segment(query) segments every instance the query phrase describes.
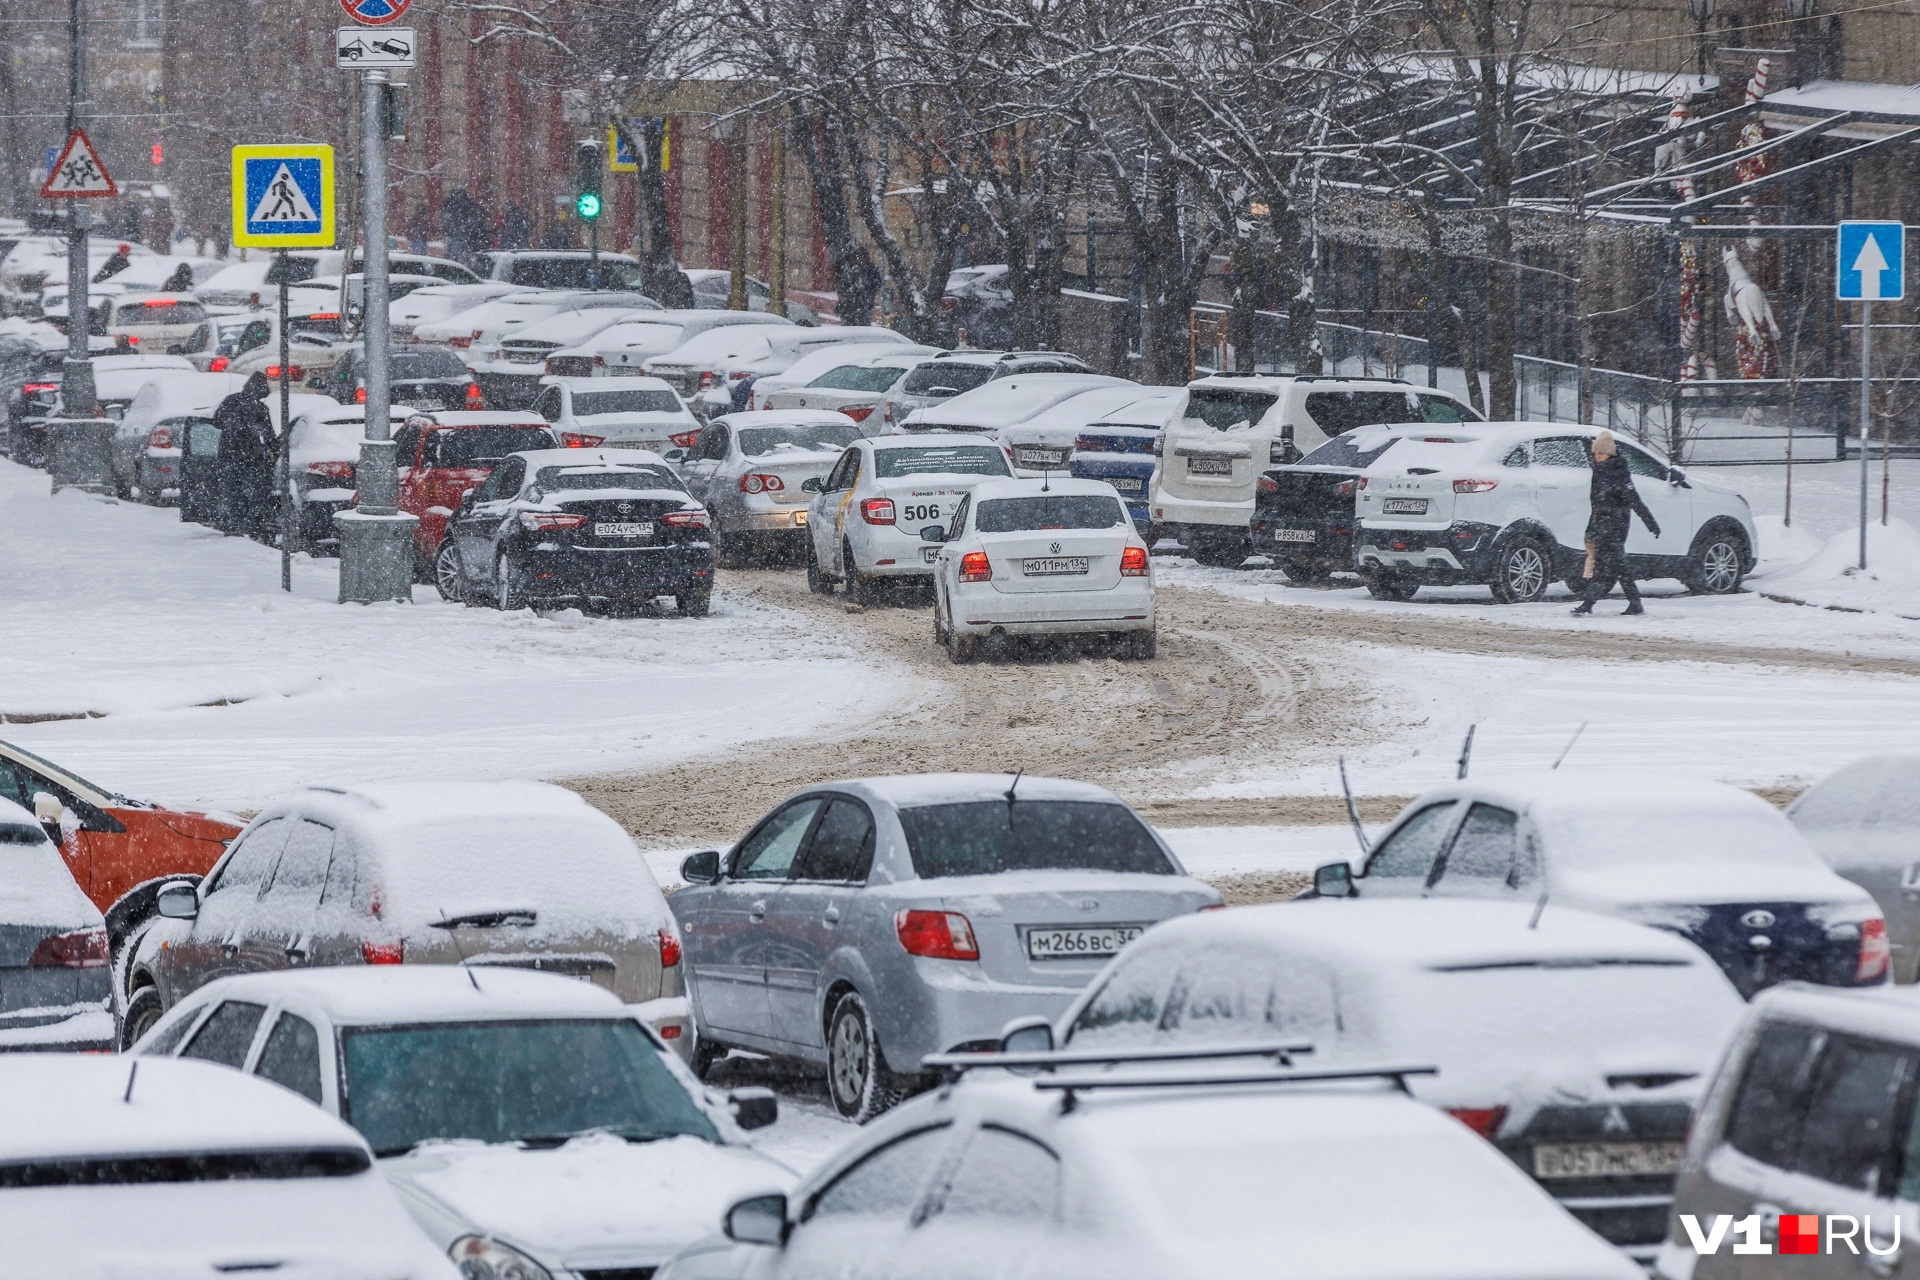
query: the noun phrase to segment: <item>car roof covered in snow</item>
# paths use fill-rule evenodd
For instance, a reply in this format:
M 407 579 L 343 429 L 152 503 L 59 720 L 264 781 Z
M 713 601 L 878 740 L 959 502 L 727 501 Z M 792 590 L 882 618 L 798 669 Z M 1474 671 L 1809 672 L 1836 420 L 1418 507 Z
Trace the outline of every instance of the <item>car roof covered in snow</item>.
M 871 446 L 876 453 L 902 449 L 941 448 L 963 445 L 998 447 L 997 441 L 978 433 L 964 432 L 925 431 L 905 434 L 864 438 L 856 443 Z
M 457 428 L 511 426 L 532 426 L 546 428 L 551 425 L 538 415 L 529 411 L 512 411 L 490 410 L 476 411 L 410 410 L 405 413 L 409 422 L 419 418 L 429 420 L 434 427 Z
M 1750 1008 L 1752 1019 L 1800 1021 L 1823 1027 L 1911 1044 L 1920 1044 L 1920 997 L 1913 986 L 1892 984 L 1850 989 L 1794 982 L 1773 986 L 1755 997 Z
M 1105 480 L 1077 478 L 1064 474 L 1058 474 L 1045 478 L 994 478 L 982 481 L 973 490 L 974 505 L 997 499 L 1059 495 L 1077 495 L 1106 497 L 1118 501 L 1117 492 Z
M 529 473 L 548 467 L 590 468 L 595 467 L 615 468 L 645 466 L 666 466 L 664 459 L 652 451 L 635 449 L 552 448 L 554 449 L 522 451 L 512 455 L 526 460 Z
M 1605 812 L 1641 807 L 1663 807 L 1677 803 L 1726 811 L 1775 812 L 1770 805 L 1750 791 L 1711 779 L 1679 777 L 1670 774 L 1622 770 L 1600 773 L 1571 769 L 1508 774 L 1491 774 L 1453 782 L 1431 789 L 1414 802 L 1417 807 L 1448 796 L 1465 796 L 1492 801 L 1520 811 L 1556 809 Z
M 860 778 L 821 784 L 808 790 L 845 790 L 862 792 L 874 799 L 898 808 L 934 804 L 1003 799 L 1016 776 L 1010 773 L 929 773 Z M 1104 788 L 1073 780 L 1020 775 L 1015 791 L 1016 800 L 1068 800 L 1121 803 L 1118 796 Z
M 335 1023 L 355 1025 L 524 1019 L 625 1017 L 629 1010 L 612 992 L 576 978 L 478 962 L 472 966 L 437 964 L 324 967 L 248 974 L 217 980 L 194 994 L 194 1003 L 204 1005 L 226 998 L 266 1003 L 282 1000 L 319 1010 Z
M 710 420 L 737 428 L 830 425 L 857 425 L 852 418 L 839 411 L 797 408 L 777 408 L 739 412 L 716 417 Z
M 1061 402 L 1098 389 L 1137 386 L 1126 379 L 1095 373 L 1063 372 L 1017 373 L 987 382 L 909 414 L 910 423 L 938 428 L 950 424 L 992 428 L 1023 422 Z

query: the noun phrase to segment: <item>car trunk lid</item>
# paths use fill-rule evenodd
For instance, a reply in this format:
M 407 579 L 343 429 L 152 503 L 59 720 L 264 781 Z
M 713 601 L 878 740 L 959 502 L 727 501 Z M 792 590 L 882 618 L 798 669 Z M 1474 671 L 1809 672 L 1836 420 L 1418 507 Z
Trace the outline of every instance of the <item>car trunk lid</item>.
M 926 886 L 943 892 L 942 907 L 967 916 L 980 953 L 979 968 L 989 980 L 1024 985 L 1082 987 L 1123 945 L 1156 922 L 1199 910 L 1213 901 L 1198 884 L 1182 876 L 1062 871 L 1036 872 L 930 880 Z
M 1118 585 L 1120 556 L 1126 543 L 1110 530 L 1042 530 L 983 535 L 982 541 L 993 571 L 992 583 L 997 591 L 1012 594 L 1106 590 Z

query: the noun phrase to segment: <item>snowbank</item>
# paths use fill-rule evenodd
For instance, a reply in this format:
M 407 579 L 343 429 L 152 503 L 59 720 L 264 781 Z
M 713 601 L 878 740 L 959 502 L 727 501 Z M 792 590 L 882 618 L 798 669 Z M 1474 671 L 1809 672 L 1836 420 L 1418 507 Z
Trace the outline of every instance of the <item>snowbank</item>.
M 1859 526 L 1828 538 L 1812 555 L 1795 565 L 1770 574 L 1755 583 L 1756 589 L 1772 599 L 1839 610 L 1892 613 L 1905 618 L 1920 619 L 1920 531 L 1901 519 L 1890 519 L 1886 525 L 1871 521 L 1867 527 L 1867 570 L 1859 570 Z

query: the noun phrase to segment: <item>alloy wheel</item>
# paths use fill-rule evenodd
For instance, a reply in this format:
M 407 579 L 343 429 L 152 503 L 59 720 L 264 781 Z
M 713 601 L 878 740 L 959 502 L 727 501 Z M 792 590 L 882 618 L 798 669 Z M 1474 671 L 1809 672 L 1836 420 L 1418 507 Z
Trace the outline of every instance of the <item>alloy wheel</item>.
M 1732 591 L 1737 584 L 1740 573 L 1740 557 L 1737 549 L 1724 539 L 1714 541 L 1703 551 L 1701 579 L 1709 592 L 1720 594 Z
M 1535 599 L 1543 591 L 1548 577 L 1548 568 L 1542 555 L 1535 546 L 1528 544 L 1515 549 L 1508 557 L 1505 567 L 1506 584 L 1511 599 L 1523 601 Z
M 849 1009 L 836 1020 L 829 1050 L 829 1081 L 842 1110 L 858 1106 L 865 1090 L 868 1059 L 867 1030 L 863 1018 Z

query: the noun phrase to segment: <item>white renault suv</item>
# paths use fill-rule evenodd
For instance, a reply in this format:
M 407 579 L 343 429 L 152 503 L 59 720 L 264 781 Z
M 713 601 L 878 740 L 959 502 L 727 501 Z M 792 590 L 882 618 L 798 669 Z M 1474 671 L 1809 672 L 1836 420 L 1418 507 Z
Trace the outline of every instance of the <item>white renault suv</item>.
M 1424 422 L 1453 423 L 1478 421 L 1480 415 L 1446 392 L 1414 388 L 1399 379 L 1247 375 L 1220 373 L 1190 381 L 1184 415 L 1164 430 L 1158 463 L 1150 481 L 1148 506 L 1155 537 L 1163 532 L 1178 537 L 1199 563 L 1236 568 L 1252 551 L 1250 528 L 1259 478 L 1268 466 L 1294 462 L 1333 437 L 1359 426 Z
M 1585 530 L 1590 514 L 1591 444 L 1598 428 L 1562 423 L 1462 423 L 1457 428 L 1401 438 L 1366 469 L 1359 481 L 1356 564 L 1373 595 L 1382 599 L 1409 600 L 1422 585 L 1484 583 L 1504 603 L 1539 601 L 1555 578 L 1576 587 L 1585 564 Z M 1635 487 L 1660 527 L 1658 537 L 1634 518 L 1626 545 L 1629 571 L 1638 579 L 1677 578 L 1697 594 L 1732 594 L 1755 563 L 1758 542 L 1747 501 L 1735 491 L 1692 477 L 1652 448 L 1621 439 L 1617 446 L 1633 474 Z

